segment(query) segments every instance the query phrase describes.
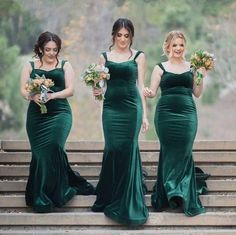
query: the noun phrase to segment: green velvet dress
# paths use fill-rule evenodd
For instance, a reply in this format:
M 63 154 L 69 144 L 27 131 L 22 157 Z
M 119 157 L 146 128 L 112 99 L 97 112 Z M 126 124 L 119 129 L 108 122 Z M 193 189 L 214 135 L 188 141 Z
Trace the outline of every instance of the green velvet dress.
M 187 71 L 183 73 L 179 74 L 172 73 L 165 70 L 161 63 L 159 65 L 163 71 L 160 84 L 161 92 L 161 97 L 157 105 L 154 122 L 161 146 L 160 150 L 157 181 L 153 189 L 153 193 L 151 199 L 153 207 L 158 211 L 162 211 L 169 207 L 174 208 L 181 207 L 186 215 L 193 216 L 205 212 L 205 211 L 199 199 L 199 194 L 207 191 L 205 180 L 208 176 L 202 172 L 200 168 L 195 168 L 192 153 L 192 149 L 197 129 L 197 115 L 195 103 L 192 97 L 193 79 L 193 75 L 191 71 Z
M 102 167 L 98 184 L 96 190 L 97 198 L 92 208 L 93 212 L 99 212 L 104 211 L 104 214 L 119 223 L 130 225 L 137 225 L 145 223 L 148 217 L 148 211 L 144 199 L 144 195 L 142 179 L 142 167 L 138 143 L 138 138 L 142 122 L 142 106 L 140 94 L 136 85 L 138 73 L 137 68 L 137 64 L 135 60 L 141 52 L 137 52 L 133 60 L 118 63 L 107 60 L 106 52 L 103 54 L 106 61 L 105 66 L 109 68 L 109 72 L 111 76 L 107 83 L 107 88 L 103 105 L 103 112 L 102 116 L 105 145 L 103 157 Z
M 72 125 L 72 118 L 71 109 L 67 100 L 68 99 L 57 99 L 48 101 L 46 104 L 48 110 L 46 114 L 41 114 L 40 108 L 35 102 L 31 101 L 28 108 L 26 124 L 27 132 L 31 147 L 32 155 L 32 159 L 30 165 L 30 171 L 25 193 L 27 205 L 33 207 L 34 212 L 51 212 L 54 207 L 61 207 L 76 194 L 94 194 L 94 189 L 92 185 L 87 182 L 84 178 L 80 176 L 78 172 L 74 172 L 69 165 L 64 146 Z M 64 89 L 65 85 L 64 72 L 63 67 L 66 61 L 62 61 L 61 67 L 48 71 L 34 68 L 34 63 L 30 62 L 32 66 L 32 72 L 30 76 L 34 80 L 36 73 L 40 76 L 45 75 L 45 77 L 53 80 L 55 84 L 52 90 L 56 92 Z

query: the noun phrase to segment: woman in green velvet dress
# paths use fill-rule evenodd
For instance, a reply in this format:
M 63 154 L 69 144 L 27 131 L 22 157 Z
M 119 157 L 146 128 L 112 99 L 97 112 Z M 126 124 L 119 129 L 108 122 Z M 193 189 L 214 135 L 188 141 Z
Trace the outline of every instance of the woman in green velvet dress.
M 154 67 L 152 74 L 150 88 L 144 88 L 144 96 L 153 98 L 156 94 L 159 86 L 161 89 L 161 96 L 158 102 L 154 119 L 156 130 L 160 143 L 160 149 L 157 182 L 154 186 L 151 199 L 152 205 L 157 211 L 161 211 L 168 207 L 175 208 L 180 206 L 186 215 L 193 216 L 205 212 L 198 195 L 206 192 L 205 176 L 200 168 L 195 168 L 192 153 L 192 149 L 197 129 L 197 113 L 192 94 L 197 98 L 201 95 L 203 88 L 203 81 L 200 85 L 196 85 L 195 80 L 196 78 L 190 70 L 190 63 L 185 60 L 185 53 L 186 39 L 182 32 L 176 31 L 171 31 L 167 36 L 163 46 L 164 53 L 168 56 L 168 61 L 159 64 Z M 199 71 L 206 77 L 206 71 L 202 67 Z
M 91 210 L 95 212 L 103 212 L 107 216 L 119 223 L 130 225 L 139 225 L 145 223 L 148 217 L 148 211 L 144 199 L 144 194 L 142 176 L 142 167 L 138 143 L 138 138 L 141 126 L 144 132 L 148 127 L 148 123 L 146 115 L 146 106 L 144 96 L 140 94 L 139 90 L 143 88 L 143 80 L 145 76 L 145 58 L 144 53 L 135 50 L 131 48 L 134 31 L 133 23 L 127 19 L 121 18 L 114 23 L 112 33 L 113 41 L 112 50 L 101 54 L 100 63 L 109 68 L 110 78 L 107 82 L 107 89 L 105 93 L 105 99 L 103 103 L 103 108 L 102 119 L 105 142 L 103 157 L 102 167 L 98 184 L 96 190 L 97 198 Z M 94 89 L 94 96 L 101 94 L 101 90 Z
M 32 155 L 32 159 L 30 165 L 30 171 L 25 194 L 26 198 L 26 205 L 33 207 L 34 212 L 51 212 L 54 207 L 61 207 L 76 194 L 94 194 L 94 190 L 93 186 L 77 173 L 73 171 L 69 165 L 64 146 L 72 125 L 72 118 L 71 109 L 66 97 L 73 96 L 74 82 L 74 73 L 72 67 L 68 61 L 57 59 L 61 48 L 61 39 L 56 35 L 50 32 L 44 32 L 39 37 L 34 49 L 36 60 L 31 61 L 24 66 L 21 77 L 21 92 L 23 97 L 30 101 L 27 113 L 26 128 L 31 147 Z M 47 108 L 47 113 L 41 113 L 38 103 L 43 103 L 39 94 L 29 94 L 26 89 L 26 84 L 29 78 L 35 79 L 36 75 L 43 76 L 52 80 L 55 85 L 50 89 L 54 92 L 48 94 L 48 99 L 45 104 Z

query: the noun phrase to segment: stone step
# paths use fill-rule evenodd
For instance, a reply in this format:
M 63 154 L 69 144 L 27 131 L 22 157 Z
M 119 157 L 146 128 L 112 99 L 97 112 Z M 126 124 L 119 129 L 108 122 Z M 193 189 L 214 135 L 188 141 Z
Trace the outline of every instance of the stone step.
M 75 230 L 67 229 L 63 231 L 64 230 L 28 230 L 30 231 L 25 230 L 11 231 L 4 230 L 0 230 L 0 234 L 9 235 L 29 235 L 27 234 L 36 235 L 137 235 L 191 235 L 235 235 L 236 233 L 236 229 L 198 229 L 194 231 L 195 230 L 183 229 L 162 229 L 153 229 L 147 230 L 139 229 L 139 230 L 130 228 L 129 230 L 119 229 L 121 230 L 115 229 L 116 230 L 111 229 L 107 230 L 101 230 L 99 231 L 94 229 Z
M 236 190 L 236 180 L 234 179 L 225 179 L 223 180 L 207 180 L 207 184 L 208 186 L 209 192 L 235 192 Z M 26 187 L 26 180 L 1 180 L 0 183 L 0 192 L 24 192 Z M 151 191 L 155 182 L 155 180 L 146 180 L 146 184 L 148 188 L 149 191 Z M 97 183 L 97 180 L 90 180 L 91 184 L 92 183 L 95 187 Z
M 0 226 L 27 226 L 31 225 L 38 226 L 64 226 L 68 225 L 73 226 L 101 226 L 103 227 L 108 226 L 119 225 L 117 223 L 106 217 L 103 213 L 83 212 L 70 212 L 41 214 L 33 213 L 18 213 L 0 213 Z M 145 226 L 150 227 L 154 226 L 158 227 L 165 226 L 200 226 L 204 227 L 209 226 L 218 226 L 222 227 L 229 226 L 236 226 L 236 212 L 209 212 L 193 217 L 188 217 L 181 213 L 173 213 L 163 212 L 159 213 L 151 212 L 148 220 Z
M 232 151 L 203 151 L 199 152 L 193 152 L 194 161 L 197 163 L 236 163 L 236 152 Z M 70 163 L 87 164 L 101 164 L 102 160 L 102 152 L 68 152 L 68 159 Z M 20 164 L 29 164 L 31 157 L 31 152 L 0 152 L 0 164 L 11 164 L 15 163 Z M 141 156 L 143 164 L 153 163 L 157 164 L 158 160 L 158 152 L 141 152 Z
M 201 194 L 200 199 L 204 207 L 235 207 L 236 205 L 236 194 L 233 195 L 202 195 Z M 26 207 L 24 195 L 0 195 L 0 208 L 24 208 Z M 64 207 L 72 208 L 88 208 L 92 206 L 96 198 L 94 195 L 85 196 L 77 195 L 68 202 Z M 146 205 L 151 208 L 151 195 L 146 195 L 145 197 Z
M 25 205 L 24 193 L 29 169 L 28 168 L 31 158 L 30 146 L 28 141 L 6 141 L 2 140 L 0 144 L 0 182 L 0 234 L 35 234 L 51 234 L 58 235 L 62 234 L 113 235 L 146 234 L 167 235 L 236 235 L 236 212 L 234 212 L 236 205 L 236 166 L 236 141 L 196 141 L 194 144 L 193 155 L 196 165 L 201 167 L 206 173 L 210 173 L 212 177 L 207 182 L 209 189 L 209 194 L 200 196 L 201 201 L 207 210 L 207 213 L 193 217 L 188 217 L 181 213 L 168 211 L 160 213 L 152 212 L 150 205 L 150 194 L 145 196 L 146 202 L 151 211 L 148 222 L 144 226 L 136 227 L 131 227 L 121 226 L 108 218 L 102 213 L 92 213 L 89 209 L 95 200 L 95 196 L 83 196 L 77 195 L 61 209 L 56 210 L 56 213 L 41 214 L 31 213 L 32 210 Z M 71 141 L 66 144 L 69 161 L 74 169 L 78 171 L 84 176 L 94 180 L 89 181 L 95 185 L 97 184 L 97 178 L 100 172 L 102 159 L 102 153 L 104 146 L 104 142 L 100 141 Z M 140 148 L 143 165 L 150 177 L 156 177 L 159 151 L 160 147 L 159 143 L 155 141 L 140 141 Z M 146 181 L 149 191 L 151 191 L 155 181 L 151 178 Z M 11 179 L 6 180 L 9 176 Z
M 236 164 L 235 166 L 227 165 L 222 165 L 220 166 L 200 166 L 203 171 L 211 175 L 212 176 L 218 177 L 222 176 L 231 177 L 235 177 L 236 175 Z M 16 176 L 25 176 L 25 177 L 29 175 L 29 164 L 28 166 L 22 165 L 0 165 L 0 177 L 4 177 L 11 176 L 11 177 Z M 100 173 L 101 169 L 101 166 L 89 166 L 85 165 L 79 166 L 73 166 L 72 164 L 72 168 L 77 171 L 82 175 L 86 177 L 98 177 Z M 147 166 L 143 166 L 143 168 L 147 173 L 149 177 L 156 177 L 157 173 L 157 166 L 149 166 L 145 165 Z
M 193 149 L 197 151 L 206 150 L 212 151 L 215 150 L 224 151 L 228 150 L 232 151 L 232 150 L 236 151 L 236 141 L 195 141 L 194 144 Z M 104 142 L 102 141 L 69 141 L 66 143 L 66 147 L 67 151 L 103 151 L 104 146 Z M 2 151 L 15 151 L 13 150 L 22 151 L 28 151 L 30 150 L 30 146 L 28 141 L 22 140 L 3 140 L 0 142 Z M 139 142 L 140 150 L 143 151 L 155 151 L 160 149 L 160 147 L 159 142 L 155 141 L 141 141 Z

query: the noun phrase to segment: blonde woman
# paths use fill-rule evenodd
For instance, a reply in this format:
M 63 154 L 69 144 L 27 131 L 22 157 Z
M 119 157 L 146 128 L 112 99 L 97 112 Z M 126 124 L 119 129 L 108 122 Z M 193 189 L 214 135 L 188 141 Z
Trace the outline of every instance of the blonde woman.
M 195 168 L 192 153 L 192 148 L 196 134 L 197 128 L 197 114 L 195 104 L 192 95 L 198 97 L 202 94 L 203 86 L 202 82 L 198 87 L 195 83 L 196 78 L 190 70 L 190 63 L 185 60 L 186 43 L 186 39 L 183 33 L 179 31 L 170 31 L 167 35 L 163 45 L 163 50 L 168 60 L 155 66 L 152 73 L 150 88 L 144 88 L 144 96 L 149 97 L 155 97 L 159 86 L 161 90 L 161 96 L 157 104 L 154 122 L 156 130 L 161 146 L 159 158 L 158 173 L 156 184 L 153 189 L 152 200 L 152 205 L 157 211 L 161 211 L 169 207 L 174 208 L 181 207 L 186 215 L 193 216 L 205 212 L 198 195 L 206 191 L 206 186 L 203 173 L 199 168 Z M 196 169 L 201 179 L 196 179 Z M 206 71 L 201 69 L 204 78 L 206 75 Z

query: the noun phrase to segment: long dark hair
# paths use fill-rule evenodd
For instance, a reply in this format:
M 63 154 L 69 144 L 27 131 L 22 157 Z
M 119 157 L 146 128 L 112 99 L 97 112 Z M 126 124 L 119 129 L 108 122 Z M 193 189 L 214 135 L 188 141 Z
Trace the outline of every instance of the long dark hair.
M 112 32 L 112 44 L 109 48 L 110 51 L 113 46 L 114 46 L 115 42 L 115 38 L 117 34 L 121 28 L 125 28 L 129 33 L 130 37 L 130 42 L 129 49 L 131 53 L 131 56 L 129 57 L 132 57 L 132 52 L 130 48 L 131 48 L 133 42 L 134 32 L 134 28 L 133 24 L 130 19 L 124 18 L 120 18 L 116 20 L 113 25 Z
M 56 43 L 58 51 L 57 54 L 57 57 L 59 53 L 61 49 L 61 44 L 62 44 L 61 40 L 58 35 L 55 34 L 47 31 L 45 32 L 44 32 L 39 36 L 37 41 L 34 47 L 34 51 L 35 55 L 33 57 L 39 58 L 41 63 L 40 67 L 42 67 L 43 63 L 42 59 L 43 55 L 44 48 L 47 43 L 51 41 L 54 41 Z M 57 62 L 57 63 L 55 67 L 57 67 L 57 66 L 59 62 L 58 57 L 57 58 L 56 56 Z

